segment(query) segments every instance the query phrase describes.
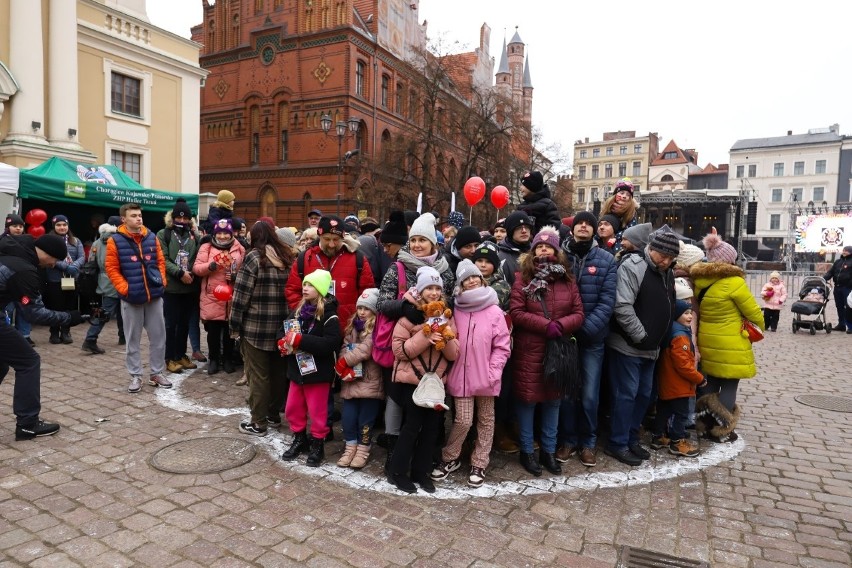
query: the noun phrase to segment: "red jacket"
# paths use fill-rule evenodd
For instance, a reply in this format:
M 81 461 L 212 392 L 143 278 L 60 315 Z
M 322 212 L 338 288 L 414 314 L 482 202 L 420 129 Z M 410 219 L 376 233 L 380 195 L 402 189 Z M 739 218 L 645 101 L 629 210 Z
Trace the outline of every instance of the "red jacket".
M 369 264 L 365 258 L 363 263 L 359 282 L 356 282 L 357 272 L 356 257 L 357 241 L 352 253 L 347 248 L 346 241 L 334 258 L 327 257 L 317 245 L 310 248 L 305 252 L 304 275 L 308 275 L 316 270 L 322 269 L 327 270 L 331 273 L 335 296 L 338 302 L 338 315 L 342 334 L 351 317 L 356 309 L 356 302 L 361 293 L 366 289 L 375 287 L 374 279 Z M 298 262 L 294 262 L 285 288 L 285 296 L 290 310 L 295 309 L 302 297 L 302 279 L 299 275 Z

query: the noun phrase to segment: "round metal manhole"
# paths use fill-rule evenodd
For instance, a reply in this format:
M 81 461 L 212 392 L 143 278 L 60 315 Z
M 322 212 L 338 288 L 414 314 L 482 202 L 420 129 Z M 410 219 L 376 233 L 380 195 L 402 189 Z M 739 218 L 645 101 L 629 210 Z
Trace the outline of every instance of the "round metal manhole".
M 795 397 L 796 401 L 802 404 L 820 409 L 841 412 L 852 412 L 852 399 L 826 395 L 800 395 Z
M 220 472 L 246 464 L 256 456 L 256 449 L 253 444 L 244 440 L 228 437 L 206 437 L 180 441 L 163 448 L 154 453 L 149 460 L 151 466 L 161 471 L 172 473 L 187 474 L 192 473 L 196 474 Z

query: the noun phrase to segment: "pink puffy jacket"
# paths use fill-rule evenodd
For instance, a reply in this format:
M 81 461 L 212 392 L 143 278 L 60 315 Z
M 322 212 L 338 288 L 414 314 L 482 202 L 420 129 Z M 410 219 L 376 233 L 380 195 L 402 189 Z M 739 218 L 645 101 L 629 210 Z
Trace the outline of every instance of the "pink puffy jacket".
M 228 320 L 229 303 L 217 299 L 214 295 L 214 291 L 219 284 L 233 284 L 237 272 L 245 257 L 245 250 L 235 238 L 229 250 L 221 250 L 207 243 L 200 246 L 193 268 L 193 273 L 202 278 L 200 302 L 201 319 L 205 321 L 224 321 Z M 227 266 L 233 266 L 231 283 L 226 281 Z M 209 265 L 215 260 L 220 267 L 214 272 L 210 272 Z

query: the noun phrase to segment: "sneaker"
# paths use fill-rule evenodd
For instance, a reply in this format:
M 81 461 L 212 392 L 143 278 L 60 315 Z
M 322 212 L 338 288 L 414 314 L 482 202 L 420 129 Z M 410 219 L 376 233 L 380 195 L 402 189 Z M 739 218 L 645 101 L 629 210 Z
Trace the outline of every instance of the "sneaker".
M 461 465 L 460 460 L 456 459 L 449 462 L 441 460 L 431 473 L 430 476 L 432 480 L 438 481 L 446 479 L 450 473 L 459 469 Z
M 199 351 L 194 351 L 191 356 L 193 360 L 200 362 L 207 362 L 208 358 L 204 356 L 204 354 Z
M 267 416 L 266 422 L 269 427 L 278 428 L 282 425 L 282 421 L 280 416 Z
M 28 343 L 30 346 L 34 347 L 36 346 L 35 342 L 31 339 L 32 338 L 28 336 L 24 338 Z
M 475 488 L 481 487 L 484 483 L 485 477 L 485 472 L 484 468 L 473 466 L 472 465 L 468 479 L 468 485 Z
M 263 427 L 258 424 L 249 422 L 241 422 L 239 426 L 240 431 L 246 434 L 257 436 L 267 436 L 267 428 Z
M 184 369 L 180 362 L 172 360 L 166 360 L 166 368 L 169 373 L 181 373 Z
M 655 450 L 659 450 L 663 449 L 668 448 L 672 440 L 665 435 L 658 436 L 654 436 L 650 443 L 650 447 Z
M 631 452 L 628 448 L 618 449 L 608 447 L 604 447 L 604 452 L 608 455 L 625 464 L 634 467 L 642 465 L 642 460 Z
M 695 457 L 699 455 L 700 451 L 697 445 L 686 438 L 678 440 L 671 440 L 669 447 L 669 452 L 673 455 L 685 457 Z
M 157 387 L 168 389 L 172 388 L 172 383 L 159 374 L 152 374 L 149 378 L 149 385 Z
M 199 367 L 194 363 L 185 355 L 180 359 L 176 361 L 176 362 L 186 369 L 196 369 Z
M 578 448 L 571 446 L 565 446 L 563 445 L 558 448 L 556 452 L 555 457 L 558 462 L 563 463 L 567 462 L 571 457 L 575 456 L 578 452 Z
M 582 448 L 579 455 L 579 460 L 581 464 L 587 467 L 594 467 L 596 464 L 596 458 L 594 450 L 590 448 Z
M 15 435 L 16 441 L 32 439 L 38 437 L 50 436 L 58 432 L 60 428 L 60 424 L 46 422 L 39 419 L 34 425 L 22 426 L 24 425 L 17 425 Z
M 88 352 L 92 354 L 104 354 L 106 351 L 98 346 L 96 341 L 92 340 L 85 340 L 81 346 L 81 350 Z
M 240 379 L 238 379 L 235 383 L 236 386 L 242 386 L 247 384 L 248 382 L 247 375 L 243 374 Z
M 133 375 L 131 379 L 130 383 L 128 387 L 128 392 L 133 393 L 138 393 L 141 389 L 142 384 L 141 383 L 141 376 L 137 375 Z

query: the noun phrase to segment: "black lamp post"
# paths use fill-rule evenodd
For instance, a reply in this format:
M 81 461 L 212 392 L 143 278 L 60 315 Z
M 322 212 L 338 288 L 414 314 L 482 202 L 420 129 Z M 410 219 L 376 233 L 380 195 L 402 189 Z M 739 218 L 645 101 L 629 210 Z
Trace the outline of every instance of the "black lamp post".
M 335 126 L 336 134 L 338 141 L 337 183 L 337 192 L 336 196 L 337 206 L 337 216 L 340 217 L 341 213 L 340 205 L 341 195 L 341 180 L 343 160 L 342 150 L 342 146 L 344 139 L 350 136 L 354 137 L 357 136 L 360 124 L 360 119 L 351 116 L 348 121 L 338 121 Z M 332 122 L 332 117 L 328 114 L 323 114 L 320 120 L 322 130 L 328 137 Z

